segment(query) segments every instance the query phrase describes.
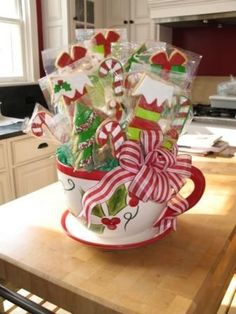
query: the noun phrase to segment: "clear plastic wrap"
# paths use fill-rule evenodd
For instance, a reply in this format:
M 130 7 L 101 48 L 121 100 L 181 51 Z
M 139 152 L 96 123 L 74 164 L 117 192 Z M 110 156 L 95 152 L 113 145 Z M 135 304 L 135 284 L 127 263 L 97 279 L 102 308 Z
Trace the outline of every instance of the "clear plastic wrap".
M 190 98 L 191 84 L 194 78 L 201 56 L 162 42 L 150 42 L 142 44 L 127 42 L 126 30 L 116 30 L 101 29 L 97 30 L 77 30 L 76 36 L 78 43 L 59 49 L 43 51 L 43 61 L 47 76 L 39 82 L 50 109 L 50 121 L 54 121 L 53 136 L 62 144 L 57 152 L 59 159 L 64 163 L 77 169 L 82 168 L 89 170 L 97 169 L 109 171 L 119 164 L 119 156 L 122 145 L 127 140 L 139 142 L 143 130 L 160 130 L 163 135 L 162 147 L 171 150 L 176 143 L 180 134 L 191 119 L 191 105 Z M 62 124 L 56 122 L 58 117 L 61 117 Z M 58 135 L 62 133 L 66 134 L 64 138 Z M 47 136 L 46 132 L 41 136 Z
M 230 76 L 230 80 L 219 83 L 217 87 L 217 91 L 218 95 L 223 96 L 236 96 L 236 81 L 233 76 Z

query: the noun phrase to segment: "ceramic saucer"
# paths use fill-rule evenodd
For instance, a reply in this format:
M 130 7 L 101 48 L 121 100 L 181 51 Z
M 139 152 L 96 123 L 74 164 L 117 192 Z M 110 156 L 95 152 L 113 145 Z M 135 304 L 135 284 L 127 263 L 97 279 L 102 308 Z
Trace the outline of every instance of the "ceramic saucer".
M 75 216 L 74 217 L 67 209 L 63 214 L 61 219 L 61 223 L 63 228 L 67 235 L 80 243 L 99 248 L 117 250 L 134 248 L 139 247 L 150 244 L 166 236 L 173 229 L 171 228 L 167 229 L 165 232 L 160 234 L 159 231 L 156 234 L 152 235 L 146 233 L 144 234 L 140 234 L 128 237 L 124 239 L 106 238 L 99 237 L 97 234 L 89 230 L 80 223 Z

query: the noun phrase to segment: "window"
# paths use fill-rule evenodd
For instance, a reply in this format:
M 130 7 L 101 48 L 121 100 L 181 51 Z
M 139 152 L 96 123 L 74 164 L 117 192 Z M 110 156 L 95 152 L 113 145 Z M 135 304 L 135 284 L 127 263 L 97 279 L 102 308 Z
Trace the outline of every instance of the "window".
M 34 36 L 37 34 L 36 0 L 0 0 L 0 79 L 0 83 L 32 82 L 38 79 L 38 62 L 38 36 Z

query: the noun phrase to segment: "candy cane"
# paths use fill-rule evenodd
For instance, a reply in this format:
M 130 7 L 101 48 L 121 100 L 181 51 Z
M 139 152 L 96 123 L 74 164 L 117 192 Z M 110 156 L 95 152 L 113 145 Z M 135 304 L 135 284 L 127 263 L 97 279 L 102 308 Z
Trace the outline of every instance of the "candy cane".
M 65 126 L 66 122 L 61 119 L 60 118 L 57 122 L 54 117 L 52 117 L 47 113 L 43 111 L 39 111 L 32 120 L 31 125 L 31 130 L 33 134 L 37 137 L 41 137 L 46 136 L 53 137 L 57 142 L 64 143 L 68 141 L 69 139 L 69 132 L 68 134 L 63 131 Z
M 171 127 L 176 129 L 180 133 L 188 117 L 191 104 L 189 100 L 184 96 L 180 96 L 179 103 L 179 108 L 175 116 L 175 118 L 171 126 Z
M 36 136 L 39 137 L 43 136 L 44 132 L 43 126 L 44 128 L 44 126 L 50 130 L 49 126 L 50 122 L 51 118 L 52 119 L 50 115 L 45 112 L 41 111 L 39 111 L 33 119 L 32 121 L 31 128 L 32 133 Z
M 142 74 L 140 73 L 128 73 L 125 79 L 124 85 L 126 89 L 133 89 L 139 81 Z
M 113 120 L 105 120 L 99 127 L 97 130 L 96 135 L 96 140 L 99 145 L 104 146 L 108 141 L 109 137 L 111 137 L 113 151 L 114 157 L 118 158 L 122 144 L 124 143 L 125 139 L 124 133 L 120 125 L 117 121 Z
M 123 74 L 123 69 L 122 65 L 117 59 L 111 58 L 107 58 L 101 63 L 99 68 L 98 73 L 100 77 L 106 77 L 109 73 L 112 74 L 113 78 L 113 86 L 114 94 L 117 96 L 122 96 L 123 94 L 123 79 L 124 81 Z

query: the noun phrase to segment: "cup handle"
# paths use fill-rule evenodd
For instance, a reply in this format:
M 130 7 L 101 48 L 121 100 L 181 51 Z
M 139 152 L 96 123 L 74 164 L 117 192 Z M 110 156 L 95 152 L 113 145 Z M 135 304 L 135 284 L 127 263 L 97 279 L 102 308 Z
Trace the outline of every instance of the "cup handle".
M 191 174 L 190 178 L 193 182 L 194 184 L 194 188 L 190 195 L 185 199 L 188 203 L 188 208 L 184 211 L 180 213 L 178 213 L 174 212 L 170 207 L 167 207 L 166 209 L 153 225 L 153 227 L 156 227 L 160 225 L 161 221 L 162 221 L 167 218 L 174 217 L 188 210 L 194 206 L 200 199 L 202 196 L 205 189 L 205 178 L 202 172 L 197 168 L 193 166 L 191 168 Z
M 189 205 L 188 210 L 191 208 L 199 201 L 203 194 L 205 189 L 205 178 L 202 172 L 197 168 L 193 166 L 191 168 L 191 174 L 190 179 L 193 181 L 194 185 L 194 189 L 192 192 L 186 199 Z

